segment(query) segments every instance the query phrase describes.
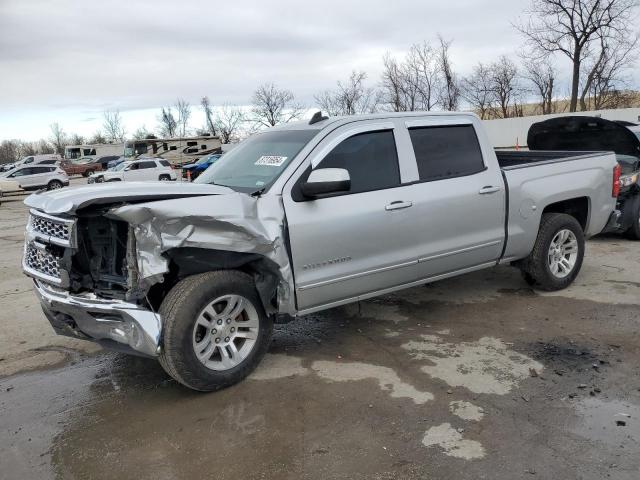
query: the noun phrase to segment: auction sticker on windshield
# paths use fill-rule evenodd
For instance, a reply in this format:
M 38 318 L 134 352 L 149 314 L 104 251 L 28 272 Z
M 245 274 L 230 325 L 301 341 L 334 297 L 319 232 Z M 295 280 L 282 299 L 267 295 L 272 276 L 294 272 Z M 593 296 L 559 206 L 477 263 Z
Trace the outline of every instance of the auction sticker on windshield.
M 261 156 L 255 163 L 255 165 L 260 165 L 278 167 L 282 166 L 285 161 L 286 161 L 288 157 L 282 156 Z

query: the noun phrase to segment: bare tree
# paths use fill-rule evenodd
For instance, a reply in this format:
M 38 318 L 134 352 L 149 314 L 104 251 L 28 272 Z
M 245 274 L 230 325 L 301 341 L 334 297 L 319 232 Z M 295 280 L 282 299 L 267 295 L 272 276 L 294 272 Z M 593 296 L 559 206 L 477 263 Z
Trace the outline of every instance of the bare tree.
M 294 95 L 291 91 L 279 88 L 273 83 L 266 83 L 259 86 L 254 93 L 251 101 L 252 105 L 251 109 L 252 121 L 260 127 L 271 127 L 282 123 L 286 123 L 299 118 L 303 115 L 305 109 L 300 105 L 296 103 Z
M 67 144 L 67 136 L 59 123 L 56 122 L 50 125 L 51 135 L 50 140 L 54 148 L 56 154 L 64 154 L 64 149 Z
M 69 136 L 68 143 L 70 145 L 81 145 L 85 143 L 85 138 L 81 135 L 74 133 Z
M 458 80 L 451 63 L 449 50 L 452 41 L 447 41 L 441 36 L 439 36 L 439 47 L 438 56 L 440 71 L 442 77 L 443 83 L 441 88 L 439 97 L 441 106 L 444 110 L 451 111 L 457 110 L 459 104 L 460 94 L 460 88 Z
M 531 58 L 523 57 L 525 64 L 525 72 L 524 77 L 529 81 L 532 86 L 534 91 L 538 97 L 541 113 L 544 115 L 554 113 L 555 107 L 553 100 L 557 74 L 551 62 L 547 59 L 539 59 L 534 56 Z
M 40 139 L 37 143 L 37 149 L 38 153 L 43 154 L 50 154 L 55 153 L 53 146 L 45 139 Z
M 381 96 L 381 100 L 391 111 L 398 112 L 411 110 L 411 98 L 407 99 L 407 81 L 403 67 L 397 60 L 388 53 L 383 58 L 384 69 L 382 74 L 381 85 L 382 89 Z
M 228 105 L 223 105 L 219 110 L 215 122 L 215 127 L 219 135 L 222 144 L 234 143 L 239 140 L 239 136 L 242 126 L 246 119 L 245 112 L 240 107 Z
M 212 110 L 209 98 L 205 95 L 201 100 L 201 106 L 205 115 L 205 130 L 213 136 L 216 136 L 215 120 L 214 119 Z
M 366 73 L 363 72 L 353 71 L 346 82 L 338 81 L 336 90 L 327 90 L 315 96 L 315 100 L 319 107 L 330 115 L 334 116 L 345 115 L 351 115 L 369 113 L 374 113 L 377 109 L 380 99 L 379 93 L 375 89 L 370 87 L 366 87 L 364 83 L 367 77 Z
M 501 116 L 501 118 L 507 118 L 518 115 L 517 110 L 510 107 L 515 107 L 518 99 L 522 92 L 522 88 L 519 83 L 518 72 L 517 68 L 514 62 L 507 57 L 503 55 L 494 63 L 490 67 L 491 88 Z
M 123 126 L 121 116 L 119 110 L 105 110 L 103 113 L 103 126 L 104 134 L 107 140 L 112 143 L 124 141 L 126 132 Z
M 383 58 L 384 67 L 381 84 L 382 89 L 381 96 L 382 101 L 391 111 L 406 111 L 423 110 L 430 111 L 438 102 L 437 91 L 440 82 L 439 73 L 439 64 L 437 52 L 427 43 L 412 45 L 404 60 L 400 62 L 387 53 Z
M 143 125 L 140 127 L 133 133 L 132 138 L 136 140 L 142 140 L 147 139 L 151 137 L 153 137 L 153 132 L 149 131 L 146 127 L 147 126 Z
M 20 145 L 18 140 L 3 140 L 0 144 L 0 164 L 11 163 L 16 161 L 19 159 L 20 151 Z
M 461 85 L 462 95 L 474 110 L 476 110 L 482 119 L 488 119 L 495 104 L 495 97 L 494 93 L 491 68 L 479 62 L 473 69 L 472 75 L 462 80 Z
M 160 115 L 158 117 L 159 127 L 158 125 L 158 130 L 161 136 L 167 138 L 172 138 L 176 137 L 176 133 L 178 128 L 177 122 L 173 114 L 171 107 L 162 107 Z
M 183 99 L 178 98 L 176 102 L 175 107 L 177 114 L 177 133 L 182 137 L 186 137 L 188 130 L 188 126 L 191 115 L 191 107 L 189 103 Z
M 637 0 L 532 0 L 530 9 L 526 12 L 530 18 L 527 23 L 516 26 L 527 40 L 531 47 L 542 55 L 557 52 L 569 58 L 572 64 L 570 111 L 574 113 L 577 109 L 579 93 L 584 61 L 593 50 L 593 44 L 612 36 L 620 35 L 632 37 L 633 11 L 638 4 Z
M 102 144 L 107 143 L 107 140 L 100 130 L 97 130 L 88 140 L 90 144 Z
M 592 107 L 596 109 L 607 108 L 617 108 L 625 105 L 629 100 L 629 95 L 625 95 L 621 92 L 627 84 L 625 73 L 635 62 L 637 58 L 638 37 L 612 37 L 601 37 L 597 51 L 597 55 L 591 55 L 587 61 L 586 75 L 581 86 L 580 107 L 584 111 Z

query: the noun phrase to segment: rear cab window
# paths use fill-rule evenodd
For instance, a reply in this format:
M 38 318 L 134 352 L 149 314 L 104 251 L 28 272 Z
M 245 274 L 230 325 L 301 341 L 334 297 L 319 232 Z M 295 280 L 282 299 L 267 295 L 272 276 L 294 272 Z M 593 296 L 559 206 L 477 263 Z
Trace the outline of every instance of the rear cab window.
M 486 169 L 477 135 L 472 125 L 449 125 L 442 126 L 409 127 L 409 132 L 417 163 L 420 182 L 428 182 L 471 175 L 482 172 Z

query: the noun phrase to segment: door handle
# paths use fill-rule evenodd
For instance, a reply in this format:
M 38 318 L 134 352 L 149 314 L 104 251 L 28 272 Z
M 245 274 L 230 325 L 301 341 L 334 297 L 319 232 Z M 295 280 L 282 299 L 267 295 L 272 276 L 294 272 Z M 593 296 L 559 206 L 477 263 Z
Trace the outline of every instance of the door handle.
M 387 205 L 385 208 L 387 211 L 391 211 L 404 209 L 412 207 L 413 203 L 410 201 L 396 201 Z
M 501 191 L 501 187 L 489 186 L 484 186 L 479 192 L 481 195 L 497 193 L 497 192 Z

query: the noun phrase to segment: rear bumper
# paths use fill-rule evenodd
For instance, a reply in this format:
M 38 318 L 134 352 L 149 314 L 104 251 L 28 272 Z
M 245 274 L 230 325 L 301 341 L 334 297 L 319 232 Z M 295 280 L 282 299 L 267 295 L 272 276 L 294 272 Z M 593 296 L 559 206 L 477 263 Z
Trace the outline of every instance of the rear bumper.
M 74 296 L 65 291 L 35 280 L 34 289 L 47 319 L 58 334 L 97 342 L 112 348 L 155 358 L 159 354 L 160 337 L 162 324 L 160 315 L 134 304 L 115 300 L 101 299 L 95 296 Z

